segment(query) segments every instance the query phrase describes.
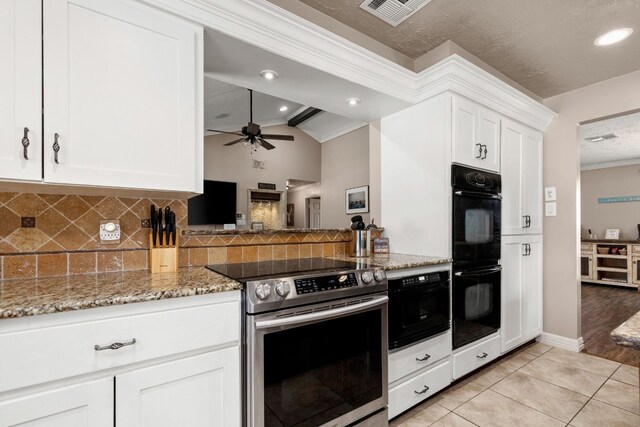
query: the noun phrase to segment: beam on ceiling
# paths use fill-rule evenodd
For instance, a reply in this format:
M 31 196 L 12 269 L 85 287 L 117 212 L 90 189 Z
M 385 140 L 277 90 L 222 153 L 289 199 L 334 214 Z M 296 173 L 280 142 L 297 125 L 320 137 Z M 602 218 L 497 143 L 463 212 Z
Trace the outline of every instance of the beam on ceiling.
M 310 107 L 291 118 L 288 122 L 288 126 L 295 127 L 322 112 L 323 110 L 314 107 Z

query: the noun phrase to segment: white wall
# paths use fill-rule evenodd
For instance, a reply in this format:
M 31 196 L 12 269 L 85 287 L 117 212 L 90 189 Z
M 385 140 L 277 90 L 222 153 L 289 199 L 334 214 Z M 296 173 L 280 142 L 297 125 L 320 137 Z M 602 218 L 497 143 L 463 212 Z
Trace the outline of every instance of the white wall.
M 451 256 L 451 227 L 450 210 L 451 200 L 450 177 L 451 151 L 450 135 L 451 121 L 451 106 L 449 94 L 441 94 L 431 99 L 384 118 L 380 120 L 381 143 L 381 212 L 386 235 L 390 238 L 390 252 L 449 257 Z
M 369 184 L 369 125 L 361 128 L 322 144 L 322 169 L 321 219 L 323 228 L 349 228 L 351 215 L 346 215 L 345 200 L 345 189 L 357 187 Z M 361 214 L 366 223 L 370 220 L 370 214 Z
M 557 189 L 557 216 L 544 218 L 544 332 L 574 339 L 581 336 L 580 315 L 580 294 L 578 260 L 579 251 L 580 197 L 580 166 L 579 123 L 585 121 L 640 108 L 640 70 L 626 75 L 553 97 L 545 99 L 545 105 L 558 113 L 558 117 L 553 121 L 545 133 L 544 152 L 544 187 L 555 186 Z

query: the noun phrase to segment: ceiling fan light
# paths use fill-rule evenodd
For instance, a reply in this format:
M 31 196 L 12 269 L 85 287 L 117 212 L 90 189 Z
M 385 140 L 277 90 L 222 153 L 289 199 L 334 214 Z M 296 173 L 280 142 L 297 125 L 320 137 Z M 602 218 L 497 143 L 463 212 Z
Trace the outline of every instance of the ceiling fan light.
M 273 80 L 277 78 L 278 77 L 278 73 L 272 70 L 264 70 L 260 72 L 260 75 L 267 80 Z
M 633 28 L 618 28 L 620 29 L 615 29 L 599 36 L 594 42 L 594 45 L 599 46 L 606 46 L 617 43 L 629 37 L 633 32 Z

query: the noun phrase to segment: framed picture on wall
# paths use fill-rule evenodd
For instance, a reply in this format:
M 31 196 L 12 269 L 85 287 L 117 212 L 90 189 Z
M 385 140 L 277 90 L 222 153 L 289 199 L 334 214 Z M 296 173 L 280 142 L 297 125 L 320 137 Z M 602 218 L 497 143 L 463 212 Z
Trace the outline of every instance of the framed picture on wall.
M 346 190 L 346 214 L 366 213 L 369 212 L 369 186 L 367 185 L 365 186 L 351 188 Z
M 607 229 L 605 239 L 610 240 L 618 240 L 619 238 L 620 233 L 620 229 Z

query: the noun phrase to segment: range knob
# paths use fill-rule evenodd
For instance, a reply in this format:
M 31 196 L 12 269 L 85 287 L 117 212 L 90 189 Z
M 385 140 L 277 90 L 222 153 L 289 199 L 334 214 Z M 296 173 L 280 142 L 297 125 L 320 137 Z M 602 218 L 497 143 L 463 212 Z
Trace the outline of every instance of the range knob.
M 271 293 L 271 287 L 268 283 L 264 283 L 257 286 L 255 292 L 257 297 L 261 300 L 268 298 Z
M 276 284 L 276 292 L 279 296 L 284 297 L 285 297 L 289 294 L 291 289 L 290 285 L 287 281 L 283 281 Z
M 375 280 L 379 282 L 384 280 L 386 277 L 384 270 L 377 270 L 374 272 L 374 276 Z
M 369 271 L 366 271 L 362 273 L 361 278 L 364 284 L 369 284 L 374 278 L 373 273 Z

